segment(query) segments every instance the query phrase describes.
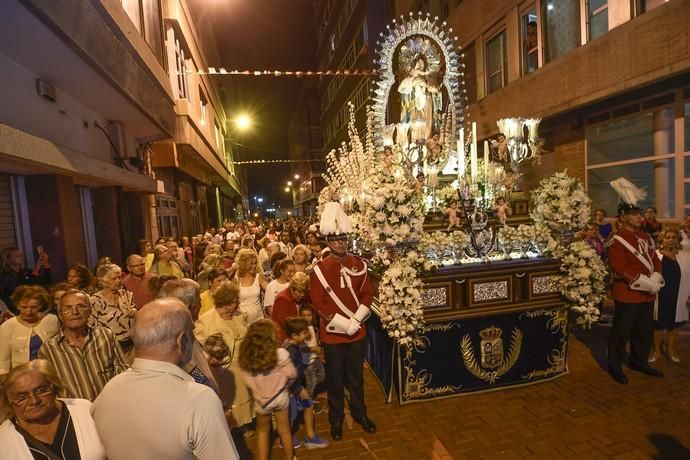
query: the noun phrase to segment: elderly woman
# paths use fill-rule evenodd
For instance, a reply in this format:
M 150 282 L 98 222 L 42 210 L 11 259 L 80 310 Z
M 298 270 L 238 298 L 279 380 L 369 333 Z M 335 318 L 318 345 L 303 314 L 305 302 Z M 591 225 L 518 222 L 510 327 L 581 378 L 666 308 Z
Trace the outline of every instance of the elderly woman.
M 60 300 L 65 293 L 70 290 L 74 289 L 71 285 L 66 282 L 62 282 L 64 283 L 59 283 L 52 287 L 50 291 L 50 295 L 51 307 L 47 311 L 47 312 L 55 314 L 59 311 Z
M 277 324 L 282 340 L 286 338 L 284 327 L 285 321 L 289 316 L 298 316 L 300 303 L 305 297 L 309 289 L 310 279 L 308 275 L 300 272 L 293 275 L 288 288 L 284 290 L 277 295 L 273 304 L 272 319 Z
M 46 360 L 35 360 L 12 369 L 2 388 L 2 402 L 8 418 L 0 426 L 0 442 L 2 458 L 17 460 L 47 459 L 52 460 L 99 460 L 107 458 L 90 412 L 91 402 L 81 399 L 58 399 L 64 389 L 53 367 Z
M 201 308 L 199 314 L 200 317 L 215 307 L 213 296 L 221 285 L 228 280 L 228 278 L 225 270 L 219 268 L 208 270 L 206 276 L 208 289 L 201 293 L 200 297 L 201 301 Z
M 247 249 L 243 249 L 238 252 L 236 261 L 237 265 L 236 278 L 239 289 L 239 308 L 242 313 L 246 314 L 248 324 L 251 324 L 264 317 L 261 299 L 261 290 L 266 288 L 267 283 L 262 273 L 258 271 L 258 260 L 257 255 L 253 250 Z
M 274 279 L 268 283 L 265 292 L 263 306 L 264 304 L 264 311 L 267 316 L 271 316 L 274 302 L 277 295 L 284 290 L 288 288 L 291 280 L 295 272 L 295 264 L 290 259 L 284 259 L 276 262 L 273 266 L 272 272 Z
M 298 244 L 293 248 L 292 255 L 292 259 L 295 265 L 295 272 L 306 272 L 306 270 L 309 266 L 311 262 L 311 251 L 306 245 L 302 244 Z
M 133 294 L 123 288 L 121 269 L 117 264 L 105 264 L 98 269 L 97 276 L 100 290 L 90 297 L 92 308 L 92 317 L 95 323 L 111 329 L 131 364 L 133 357 L 133 345 L 130 335 L 131 320 L 138 310 L 133 299 Z
M 90 295 L 94 294 L 97 290 L 96 285 L 96 281 L 93 275 L 87 267 L 81 264 L 73 264 L 68 268 L 66 281 L 70 288 L 80 290 Z
M 38 286 L 22 285 L 15 290 L 11 298 L 18 311 L 18 316 L 11 318 L 0 325 L 0 375 L 7 374 L 12 368 L 37 358 L 40 346 L 58 333 L 59 326 L 57 317 L 53 314 L 43 314 L 50 306 L 50 298 L 48 292 L 43 288 Z
M 666 353 L 670 360 L 676 363 L 680 362 L 676 348 L 676 342 L 678 331 L 688 320 L 688 310 L 687 303 L 690 292 L 690 253 L 681 250 L 679 229 L 675 227 L 669 227 L 661 231 L 658 237 L 658 254 L 661 260 L 662 268 L 661 273 L 665 281 L 664 287 L 659 291 L 655 307 L 654 340 L 654 349 L 648 361 L 654 362 L 658 359 L 661 349 L 662 341 L 665 337 Z
M 164 245 L 157 245 L 154 250 L 154 257 L 150 272 L 157 275 L 172 275 L 179 279 L 184 278 L 184 274 L 182 269 L 175 259 L 176 253 L 176 249 L 171 249 Z
M 240 291 L 234 283 L 224 282 L 216 291 L 213 296 L 215 308 L 200 316 L 195 325 L 194 333 L 198 341 L 204 344 L 209 337 L 220 332 L 229 349 L 230 361 L 227 367 L 235 377 L 235 395 L 232 407 L 232 415 L 239 427 L 249 424 L 254 416 L 253 405 L 251 396 L 242 377 L 239 366 L 239 350 L 240 344 L 247 332 L 247 324 L 245 317 L 239 309 Z

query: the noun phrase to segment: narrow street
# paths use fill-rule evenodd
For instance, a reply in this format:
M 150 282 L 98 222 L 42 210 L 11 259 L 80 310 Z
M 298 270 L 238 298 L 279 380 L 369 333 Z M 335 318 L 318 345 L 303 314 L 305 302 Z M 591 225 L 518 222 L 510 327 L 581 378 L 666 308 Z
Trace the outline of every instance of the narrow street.
M 381 390 L 374 378 L 368 372 L 366 395 L 371 418 L 377 423 L 378 432 L 374 435 L 365 434 L 357 424 L 346 423 L 344 439 L 325 449 L 308 451 L 303 448 L 297 450 L 298 459 L 455 459 L 545 459 L 566 458 L 589 459 L 690 459 L 690 402 L 687 397 L 690 380 L 690 328 L 684 328 L 679 339 L 681 364 L 674 364 L 663 357 L 656 366 L 665 373 L 664 379 L 656 379 L 627 370 L 630 385 L 623 386 L 614 382 L 604 369 L 608 326 L 595 326 L 592 331 L 576 333 L 577 339 L 572 340 L 569 360 L 570 374 L 552 381 L 524 387 L 400 406 L 397 402 L 385 405 Z M 317 430 L 322 437 L 329 435 L 326 413 L 317 416 Z M 275 448 L 272 457 L 281 458 L 282 452 Z

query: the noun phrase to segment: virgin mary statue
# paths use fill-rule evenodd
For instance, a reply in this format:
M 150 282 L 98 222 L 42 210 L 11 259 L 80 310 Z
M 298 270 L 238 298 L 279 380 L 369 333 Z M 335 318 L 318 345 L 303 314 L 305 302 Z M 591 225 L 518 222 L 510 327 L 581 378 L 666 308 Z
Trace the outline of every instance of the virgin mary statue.
M 414 127 L 422 121 L 423 131 L 418 134 L 424 136 L 413 140 L 429 139 L 433 132 L 438 132 L 441 124 L 441 115 L 442 105 L 440 87 L 433 84 L 437 74 L 427 69 L 427 64 L 423 55 L 417 55 L 414 60 L 414 65 L 400 83 L 398 89 L 401 99 L 401 123 L 408 123 L 412 125 L 413 134 L 417 131 Z

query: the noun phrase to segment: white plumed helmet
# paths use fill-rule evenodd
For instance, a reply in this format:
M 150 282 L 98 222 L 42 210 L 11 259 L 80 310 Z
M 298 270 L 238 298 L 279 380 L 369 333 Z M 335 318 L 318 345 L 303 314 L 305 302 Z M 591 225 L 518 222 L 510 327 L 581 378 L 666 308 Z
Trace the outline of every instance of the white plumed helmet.
M 319 227 L 320 233 L 325 236 L 343 236 L 352 232 L 352 225 L 349 217 L 346 215 L 339 202 L 332 201 L 326 203 L 322 212 Z

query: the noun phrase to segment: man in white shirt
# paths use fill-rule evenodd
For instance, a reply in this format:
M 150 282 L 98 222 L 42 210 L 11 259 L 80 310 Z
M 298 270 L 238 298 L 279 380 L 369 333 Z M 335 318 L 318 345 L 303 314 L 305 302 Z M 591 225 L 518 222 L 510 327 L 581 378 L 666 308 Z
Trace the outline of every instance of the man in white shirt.
M 190 360 L 194 338 L 191 314 L 184 304 L 177 299 L 166 298 L 153 301 L 134 318 L 131 335 L 136 351 L 136 357 L 130 369 L 112 379 L 105 387 L 92 406 L 92 414 L 109 460 L 146 460 L 151 459 L 184 460 L 239 459 L 230 434 L 220 399 L 209 387 L 194 382 L 193 378 L 182 369 Z

